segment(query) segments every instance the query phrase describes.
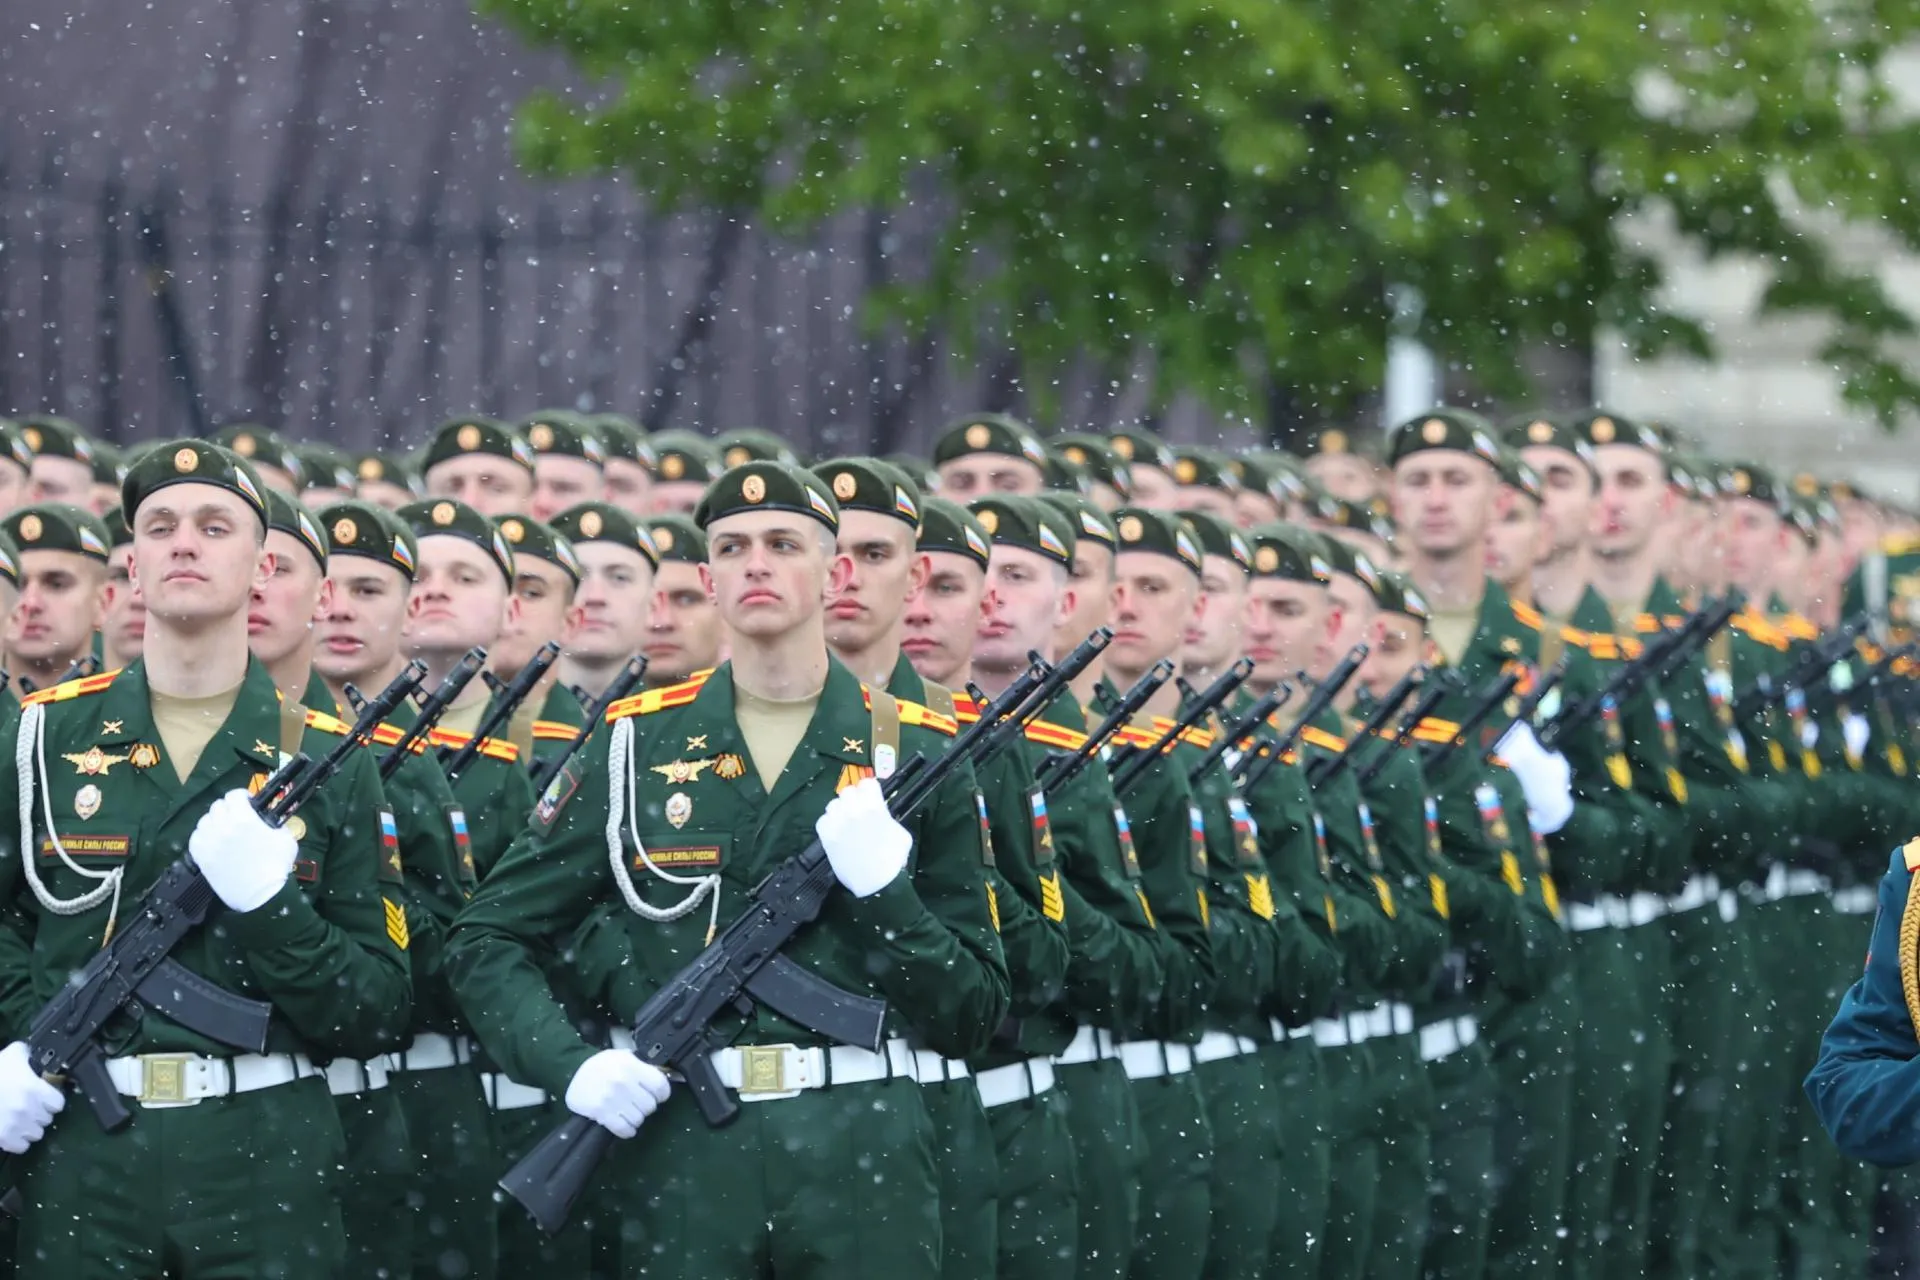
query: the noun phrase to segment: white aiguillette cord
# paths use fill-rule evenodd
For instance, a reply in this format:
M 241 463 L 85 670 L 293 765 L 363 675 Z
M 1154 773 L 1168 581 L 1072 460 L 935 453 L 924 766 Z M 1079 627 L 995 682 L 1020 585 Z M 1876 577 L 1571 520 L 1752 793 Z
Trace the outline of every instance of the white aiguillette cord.
M 42 907 L 57 915 L 73 917 L 111 898 L 112 902 L 102 946 L 111 939 L 117 918 L 125 865 L 105 871 L 94 871 L 74 863 L 55 830 L 49 787 L 36 787 L 36 764 L 39 778 L 46 778 L 44 707 L 38 703 L 24 707 L 16 739 L 16 759 L 21 857 L 31 889 Z M 78 898 L 58 899 L 42 881 L 37 867 L 38 855 L 33 836 L 32 803 L 36 789 L 40 794 L 48 841 L 59 860 L 77 876 L 100 883 Z
M 630 717 L 616 721 L 609 749 L 608 781 L 609 785 L 608 816 L 605 831 L 613 878 L 629 910 L 658 924 L 676 920 L 694 911 L 706 897 L 712 899 L 707 942 L 711 943 L 717 929 L 721 875 L 683 876 L 663 869 L 652 860 L 640 838 L 633 819 L 638 808 L 637 781 L 629 766 L 634 736 L 634 723 Z M 623 835 L 630 837 L 641 862 L 650 873 L 663 882 L 693 887 L 685 898 L 668 908 L 653 907 L 640 896 L 629 872 L 624 854 Z

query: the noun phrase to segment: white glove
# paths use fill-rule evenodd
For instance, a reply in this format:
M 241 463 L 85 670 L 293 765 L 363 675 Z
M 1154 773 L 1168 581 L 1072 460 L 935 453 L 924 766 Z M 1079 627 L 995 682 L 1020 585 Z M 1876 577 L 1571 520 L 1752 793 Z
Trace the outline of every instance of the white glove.
M 1530 725 L 1518 721 L 1502 737 L 1495 750 L 1519 782 L 1527 800 L 1529 826 L 1538 834 L 1551 835 L 1561 829 L 1572 816 L 1574 805 L 1571 789 L 1570 767 L 1561 753 L 1547 751 L 1537 740 Z
M 628 1051 L 608 1049 L 593 1055 L 576 1072 L 565 1094 L 566 1105 L 573 1113 L 596 1122 L 621 1139 L 633 1138 L 643 1123 L 670 1095 L 670 1083 L 660 1070 Z
M 1850 757 L 1859 758 L 1863 756 L 1871 737 L 1871 724 L 1864 715 L 1856 712 L 1847 715 L 1842 722 L 1842 729 L 1846 750 Z
M 261 907 L 277 893 L 291 874 L 296 858 L 298 843 L 291 833 L 267 822 L 254 811 L 247 792 L 237 788 L 218 799 L 199 820 L 190 836 L 188 853 L 222 902 L 232 910 L 245 913 Z
M 26 1042 L 16 1040 L 0 1052 L 0 1149 L 15 1156 L 25 1153 L 31 1144 L 42 1138 L 55 1116 L 63 1110 L 65 1100 L 62 1092 L 39 1077 L 31 1068 Z
M 886 887 L 904 871 L 912 842 L 911 834 L 888 812 L 879 781 L 868 777 L 835 797 L 816 822 L 816 831 L 838 881 L 854 896 L 864 898 Z

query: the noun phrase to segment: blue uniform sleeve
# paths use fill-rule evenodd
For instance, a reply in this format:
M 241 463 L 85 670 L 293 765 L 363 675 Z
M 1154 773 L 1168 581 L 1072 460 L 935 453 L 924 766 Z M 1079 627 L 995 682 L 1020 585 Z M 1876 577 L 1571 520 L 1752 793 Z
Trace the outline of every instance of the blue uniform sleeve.
M 1912 878 L 1902 852 L 1896 851 L 1880 888 L 1878 908 L 1865 972 L 1847 993 L 1822 1041 L 1817 1063 L 1805 1082 L 1806 1091 L 1827 1132 L 1845 1155 L 1887 1168 L 1920 1162 L 1920 1046 L 1902 991 L 1900 932 Z

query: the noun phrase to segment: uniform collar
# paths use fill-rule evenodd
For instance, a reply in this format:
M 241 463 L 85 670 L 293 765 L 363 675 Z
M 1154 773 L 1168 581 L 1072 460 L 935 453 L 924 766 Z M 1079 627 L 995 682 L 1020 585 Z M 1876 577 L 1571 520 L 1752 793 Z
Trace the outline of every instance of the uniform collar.
M 129 665 L 98 698 L 88 698 L 75 709 L 99 720 L 91 741 L 110 753 L 133 756 L 137 747 L 151 747 L 154 763 L 133 771 L 159 788 L 169 813 L 186 806 L 212 784 L 226 776 L 237 761 L 255 773 L 271 773 L 279 764 L 280 700 L 271 676 L 260 662 L 251 656 L 232 710 L 208 742 L 186 784 L 179 784 L 152 716 L 152 694 L 143 659 Z M 74 736 L 76 741 L 85 738 L 84 730 Z

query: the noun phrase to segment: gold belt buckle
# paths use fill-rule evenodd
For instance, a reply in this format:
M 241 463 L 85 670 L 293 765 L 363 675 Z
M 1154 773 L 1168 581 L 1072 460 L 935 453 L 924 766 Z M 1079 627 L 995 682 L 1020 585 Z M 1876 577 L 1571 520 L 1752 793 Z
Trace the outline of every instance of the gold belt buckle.
M 742 1056 L 741 1084 L 737 1092 L 743 1095 L 757 1095 L 796 1092 L 788 1087 L 785 1077 L 786 1054 L 797 1046 L 783 1045 L 751 1045 L 738 1047 Z
M 151 1054 L 138 1057 L 142 1067 L 141 1090 L 136 1100 L 142 1106 L 172 1106 L 193 1105 L 201 1099 L 187 1097 L 186 1071 L 193 1055 L 179 1054 Z

